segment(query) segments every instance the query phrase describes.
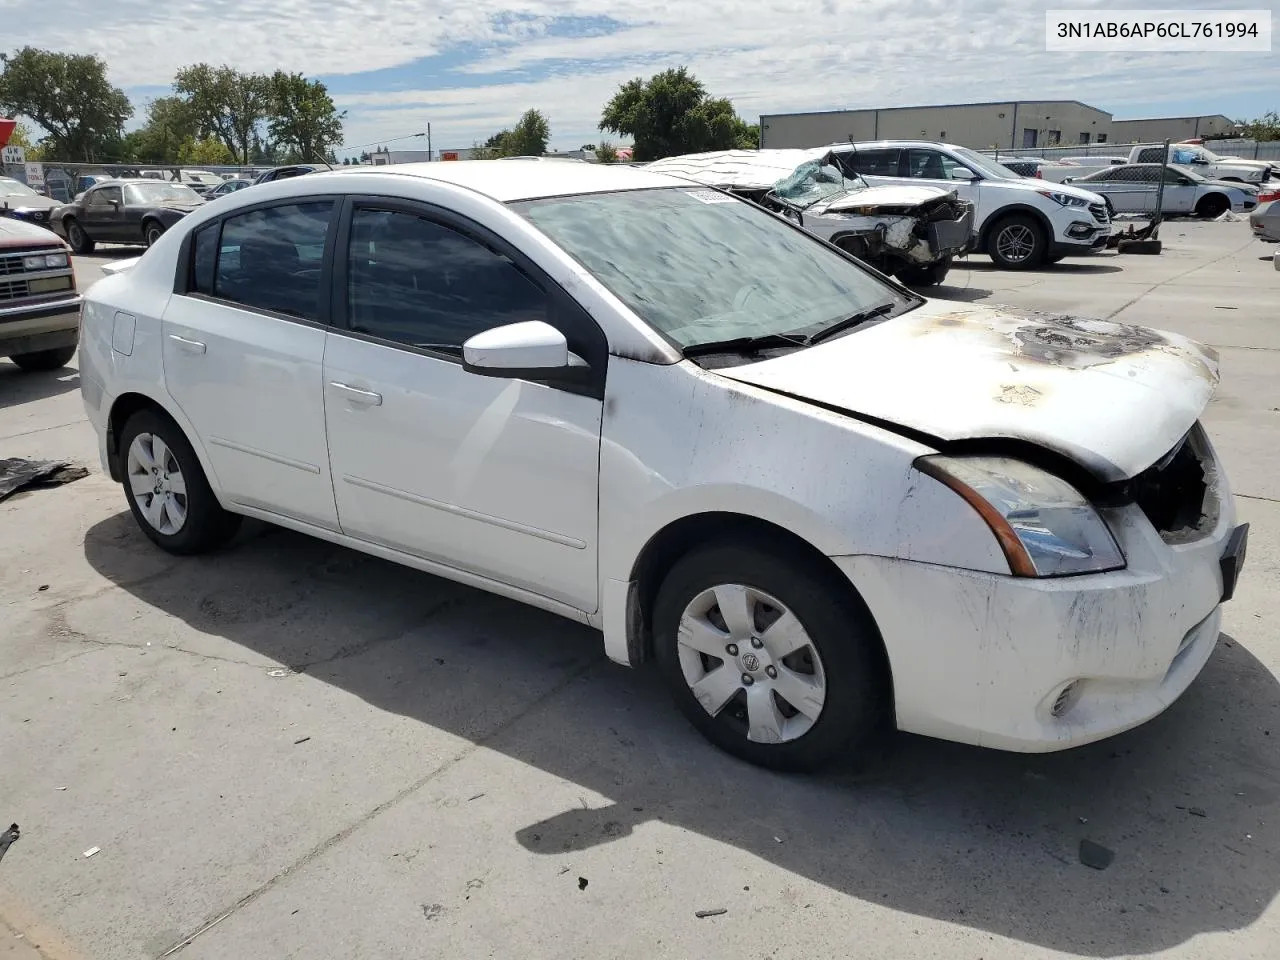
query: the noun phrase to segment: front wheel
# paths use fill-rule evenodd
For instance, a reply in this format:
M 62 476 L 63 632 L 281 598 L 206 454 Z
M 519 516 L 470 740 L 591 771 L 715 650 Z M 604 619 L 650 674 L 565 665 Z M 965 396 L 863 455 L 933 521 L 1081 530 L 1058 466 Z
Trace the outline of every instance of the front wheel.
M 76 351 L 76 345 L 57 348 L 16 355 L 9 358 L 21 369 L 28 372 L 51 371 L 65 366 L 72 358 Z
M 988 239 L 987 251 L 992 260 L 999 266 L 1006 269 L 1027 269 L 1039 265 L 1043 260 L 1047 245 L 1043 229 L 1037 221 L 1030 216 L 1015 214 L 1004 218 L 995 225 Z
M 1062 261 L 1066 255 L 1061 253 L 1054 253 L 1046 255 L 1045 262 L 1049 264 L 1055 264 Z
M 952 265 L 952 257 L 946 257 L 938 261 L 924 266 L 910 266 L 901 268 L 898 272 L 898 278 L 906 285 L 916 287 L 925 287 L 939 285 L 944 281 Z
M 222 509 L 187 438 L 173 420 L 155 410 L 142 410 L 128 419 L 120 438 L 124 485 L 130 508 L 142 531 L 162 549 L 175 554 L 195 554 L 213 549 L 229 540 L 237 530 L 241 518 Z
M 64 227 L 70 247 L 74 253 L 82 255 L 90 254 L 94 251 L 96 244 L 87 234 L 79 223 L 72 217 L 68 217 L 64 223 Z
M 677 562 L 660 588 L 653 615 L 655 657 L 677 704 L 697 729 L 718 747 L 748 762 L 780 770 L 815 770 L 838 760 L 853 759 L 880 728 L 888 699 L 888 682 L 878 633 L 869 613 L 845 583 L 804 556 L 750 542 L 725 542 L 696 550 Z

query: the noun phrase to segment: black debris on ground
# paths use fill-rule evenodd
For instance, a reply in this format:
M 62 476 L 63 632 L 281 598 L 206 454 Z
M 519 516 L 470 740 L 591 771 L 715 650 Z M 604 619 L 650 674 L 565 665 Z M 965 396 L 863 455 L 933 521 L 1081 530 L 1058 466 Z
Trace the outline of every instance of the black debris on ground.
M 19 839 L 20 833 L 18 824 L 14 823 L 6 830 L 0 834 L 0 859 L 2 859 L 11 844 L 15 842 Z
M 0 501 L 16 492 L 27 487 L 44 487 L 60 485 L 87 477 L 89 471 L 68 461 L 37 461 L 18 458 L 0 459 Z
M 585 890 L 588 885 L 588 880 L 584 877 L 579 876 L 578 879 L 578 886 L 579 890 Z
M 1112 864 L 1115 855 L 1113 851 L 1091 840 L 1085 839 L 1080 841 L 1079 858 L 1082 864 L 1096 870 L 1104 870 Z
M 713 909 L 695 911 L 695 917 L 701 919 L 727 914 L 727 908 L 717 908 Z

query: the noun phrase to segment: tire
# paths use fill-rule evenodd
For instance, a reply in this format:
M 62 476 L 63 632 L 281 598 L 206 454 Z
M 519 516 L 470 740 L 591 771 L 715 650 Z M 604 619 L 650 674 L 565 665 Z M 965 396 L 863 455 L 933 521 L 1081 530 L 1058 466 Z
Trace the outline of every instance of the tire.
M 19 368 L 27 372 L 53 371 L 64 366 L 72 359 L 76 351 L 76 345 L 62 347 L 11 356 L 10 358 Z
M 941 284 L 945 279 L 952 265 L 952 257 L 947 257 L 926 266 L 910 266 L 900 268 L 897 274 L 899 280 L 906 285 L 916 287 L 927 287 Z
M 993 227 L 987 241 L 987 252 L 995 264 L 1004 269 L 1029 269 L 1040 265 L 1046 253 L 1047 243 L 1044 230 L 1038 221 L 1030 216 L 1021 214 L 1012 214 L 1000 219 Z
M 145 246 L 149 248 L 162 237 L 166 229 L 159 221 L 153 220 L 147 220 L 142 224 Z
M 1224 194 L 1210 193 L 1201 198 L 1196 205 L 1195 212 L 1198 217 L 1209 219 L 1214 219 L 1230 209 L 1231 203 Z
M 126 498 L 139 527 L 156 544 L 169 553 L 187 555 L 206 552 L 225 544 L 238 530 L 241 518 L 222 509 L 187 438 L 173 420 L 159 411 L 149 409 L 136 412 L 126 423 L 120 437 L 120 464 Z M 160 495 L 168 495 L 153 512 L 151 506 Z M 149 471 L 149 461 L 166 472 L 159 474 Z M 175 467 L 183 492 L 178 492 L 174 479 Z
M 869 612 L 844 582 L 801 553 L 759 541 L 723 541 L 698 549 L 677 561 L 659 589 L 652 616 L 655 659 L 680 710 L 707 739 L 730 754 L 754 764 L 778 770 L 813 771 L 837 761 L 854 760 L 882 728 L 890 699 L 888 673 L 878 632 Z M 755 626 L 726 632 L 718 597 L 742 601 L 736 621 L 743 624 L 754 606 Z M 790 611 L 802 637 L 783 646 L 783 636 L 767 629 L 780 622 L 770 608 Z M 768 650 L 778 653 L 798 643 L 796 650 L 775 660 Z M 750 685 L 742 683 L 749 670 L 754 670 Z M 821 702 L 815 702 L 815 687 L 822 690 Z M 806 710 L 797 710 L 791 699 L 799 700 Z M 681 637 L 695 638 L 701 650 Z
M 1058 253 L 1056 254 L 1048 254 L 1045 258 L 1045 263 L 1050 264 L 1055 264 L 1065 259 L 1066 255 Z
M 97 245 L 87 234 L 82 227 L 74 217 L 67 217 L 64 222 L 64 230 L 73 253 L 83 255 L 91 254 Z

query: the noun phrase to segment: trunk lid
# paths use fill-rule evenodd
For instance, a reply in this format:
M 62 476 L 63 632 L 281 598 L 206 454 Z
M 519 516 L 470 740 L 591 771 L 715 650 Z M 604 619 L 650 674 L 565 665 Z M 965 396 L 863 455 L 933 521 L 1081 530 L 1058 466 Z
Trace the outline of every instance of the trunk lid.
M 1132 478 L 1169 452 L 1198 420 L 1219 381 L 1217 352 L 1179 335 L 1134 326 L 1070 317 L 1017 313 L 981 306 L 932 301 L 906 314 L 822 344 L 759 362 L 715 370 L 719 375 L 899 426 L 944 441 L 1001 438 L 1027 441 L 1064 455 L 1107 482 Z

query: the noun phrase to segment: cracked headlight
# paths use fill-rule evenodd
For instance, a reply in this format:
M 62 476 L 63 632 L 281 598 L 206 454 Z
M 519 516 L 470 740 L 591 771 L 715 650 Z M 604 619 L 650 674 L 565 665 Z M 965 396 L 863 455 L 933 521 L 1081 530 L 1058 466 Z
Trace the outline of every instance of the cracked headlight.
M 1099 572 L 1122 568 L 1126 561 L 1113 535 L 1092 504 L 1069 483 L 1037 467 L 1012 458 L 976 456 L 957 457 L 929 456 L 916 461 L 917 469 L 950 487 L 977 511 L 997 539 L 1015 576 L 1046 577 Z
M 1087 207 L 1089 202 L 1083 198 L 1072 196 L 1056 191 L 1042 190 L 1035 191 L 1043 196 L 1064 207 Z

